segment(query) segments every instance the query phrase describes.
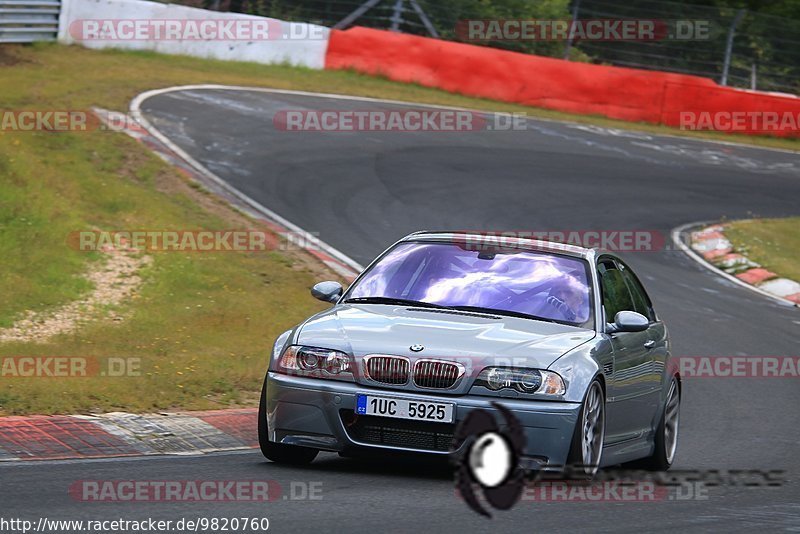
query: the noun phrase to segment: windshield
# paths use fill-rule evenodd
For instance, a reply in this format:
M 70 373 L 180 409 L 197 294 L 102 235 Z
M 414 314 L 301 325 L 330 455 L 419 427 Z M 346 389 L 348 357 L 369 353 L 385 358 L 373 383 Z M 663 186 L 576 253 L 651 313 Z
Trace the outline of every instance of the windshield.
M 591 291 L 585 262 L 579 259 L 546 253 L 504 249 L 501 253 L 490 253 L 466 250 L 456 244 L 437 242 L 424 243 L 406 242 L 396 246 L 380 259 L 349 291 L 346 301 L 374 298 L 376 302 L 392 299 L 421 302 L 440 306 L 528 316 L 535 318 L 591 328 Z

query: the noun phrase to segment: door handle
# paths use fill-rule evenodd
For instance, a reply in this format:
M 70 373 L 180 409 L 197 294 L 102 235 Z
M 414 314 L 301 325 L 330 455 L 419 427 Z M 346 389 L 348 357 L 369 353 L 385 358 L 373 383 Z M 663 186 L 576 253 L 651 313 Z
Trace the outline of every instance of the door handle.
M 650 349 L 654 347 L 656 343 L 654 340 L 649 340 L 644 343 L 644 347 L 648 349 Z

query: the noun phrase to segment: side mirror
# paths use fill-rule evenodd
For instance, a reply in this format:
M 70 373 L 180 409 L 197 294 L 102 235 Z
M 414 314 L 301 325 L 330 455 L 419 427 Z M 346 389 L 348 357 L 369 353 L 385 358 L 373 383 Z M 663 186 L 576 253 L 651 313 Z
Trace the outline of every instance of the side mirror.
M 332 303 L 337 301 L 343 292 L 343 288 L 340 283 L 333 281 L 323 281 L 314 285 L 311 290 L 311 295 L 315 298 L 324 302 L 328 302 Z
M 649 326 L 649 319 L 642 314 L 632 311 L 620 311 L 615 315 L 614 323 L 609 325 L 609 333 L 626 332 L 639 332 L 647 330 Z

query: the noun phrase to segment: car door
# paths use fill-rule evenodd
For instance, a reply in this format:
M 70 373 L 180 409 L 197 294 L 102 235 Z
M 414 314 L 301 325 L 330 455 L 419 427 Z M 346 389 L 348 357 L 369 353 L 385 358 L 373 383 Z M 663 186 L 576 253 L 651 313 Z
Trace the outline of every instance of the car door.
M 651 336 L 649 330 L 639 332 L 620 332 L 604 334 L 612 346 L 613 356 L 613 367 L 607 370 L 607 399 L 606 444 L 611 444 L 638 437 L 648 428 L 652 414 L 650 397 L 652 390 L 650 382 L 652 373 Z M 598 262 L 598 277 L 601 287 L 602 304 L 606 323 L 613 323 L 615 315 L 620 311 L 635 311 L 635 307 L 630 289 L 619 263 L 612 257 L 601 257 Z
M 647 385 L 647 396 L 651 417 L 651 425 L 655 425 L 656 414 L 660 413 L 661 399 L 662 390 L 664 386 L 664 372 L 669 350 L 667 332 L 664 323 L 658 319 L 653 308 L 652 303 L 643 286 L 636 275 L 624 262 L 616 260 L 631 293 L 635 311 L 647 317 L 649 321 L 648 333 L 649 357 L 651 364 L 651 371 L 648 376 Z

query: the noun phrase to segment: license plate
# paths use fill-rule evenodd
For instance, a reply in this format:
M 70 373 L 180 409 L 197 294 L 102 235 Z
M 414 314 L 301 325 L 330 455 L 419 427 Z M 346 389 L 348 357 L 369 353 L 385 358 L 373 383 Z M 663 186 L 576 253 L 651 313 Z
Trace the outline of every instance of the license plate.
M 443 403 L 384 397 L 359 394 L 357 400 L 356 413 L 362 415 L 372 415 L 395 418 L 448 423 L 452 422 L 454 406 L 452 403 Z

